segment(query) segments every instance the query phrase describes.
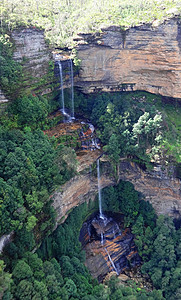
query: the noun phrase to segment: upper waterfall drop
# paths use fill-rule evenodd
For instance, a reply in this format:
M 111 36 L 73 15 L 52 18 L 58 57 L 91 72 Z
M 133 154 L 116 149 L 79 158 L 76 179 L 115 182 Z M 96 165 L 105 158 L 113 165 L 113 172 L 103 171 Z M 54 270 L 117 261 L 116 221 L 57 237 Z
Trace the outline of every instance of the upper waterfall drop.
M 62 108 L 62 112 L 65 116 L 66 113 L 65 112 L 64 95 L 63 84 L 63 75 L 61 62 L 59 59 L 58 64 L 59 68 L 60 80 L 61 94 L 61 100 Z
M 73 75 L 74 77 L 73 72 L 73 63 L 71 58 L 70 60 L 70 72 L 71 88 L 71 104 L 72 108 L 71 119 L 75 119 L 74 114 L 74 82 Z

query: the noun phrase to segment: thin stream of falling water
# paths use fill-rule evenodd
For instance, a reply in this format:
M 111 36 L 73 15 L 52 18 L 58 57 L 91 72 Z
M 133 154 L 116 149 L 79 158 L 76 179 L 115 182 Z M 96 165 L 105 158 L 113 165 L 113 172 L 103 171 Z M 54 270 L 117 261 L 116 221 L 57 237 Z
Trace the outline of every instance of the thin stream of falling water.
M 9 233 L 11 234 L 1 236 L 0 239 L 0 255 L 2 253 L 3 249 L 6 245 L 6 244 L 10 243 L 12 235 L 13 235 L 13 232 Z
M 101 233 L 101 245 L 105 244 L 104 243 L 104 236 L 102 232 Z
M 75 119 L 74 114 L 74 87 L 73 72 L 73 64 L 71 58 L 70 60 L 70 71 L 71 85 L 71 99 L 72 109 L 72 113 L 71 118 L 74 119 Z
M 60 61 L 58 61 L 59 71 L 60 76 L 60 80 L 61 94 L 61 98 L 62 108 L 62 112 L 65 116 L 65 112 L 64 97 L 63 82 L 63 81 L 62 66 Z
M 98 190 L 99 206 L 99 210 L 100 218 L 103 219 L 104 219 L 104 216 L 102 212 L 102 201 L 101 194 L 100 179 L 100 162 L 98 158 L 97 160 L 97 174 L 98 186 Z
M 119 274 L 119 272 L 118 272 L 116 267 L 112 259 L 111 258 L 111 257 L 107 249 L 105 248 L 104 248 L 112 265 L 112 266 L 118 276 Z

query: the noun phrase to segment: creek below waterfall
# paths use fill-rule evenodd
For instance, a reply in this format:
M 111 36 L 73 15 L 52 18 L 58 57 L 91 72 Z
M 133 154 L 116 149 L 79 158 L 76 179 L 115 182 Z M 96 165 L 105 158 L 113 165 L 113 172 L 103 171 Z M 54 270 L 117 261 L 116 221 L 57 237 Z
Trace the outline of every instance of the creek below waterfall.
M 134 243 L 134 236 L 129 228 L 124 228 L 124 216 L 121 214 L 108 212 L 104 215 L 104 219 L 100 218 L 99 214 L 93 214 L 83 225 L 80 231 L 80 235 L 79 239 L 86 254 L 86 264 L 92 276 L 102 282 L 108 273 L 114 272 L 118 275 L 125 272 L 125 271 L 134 269 L 141 264 L 141 259 L 138 254 L 136 247 Z

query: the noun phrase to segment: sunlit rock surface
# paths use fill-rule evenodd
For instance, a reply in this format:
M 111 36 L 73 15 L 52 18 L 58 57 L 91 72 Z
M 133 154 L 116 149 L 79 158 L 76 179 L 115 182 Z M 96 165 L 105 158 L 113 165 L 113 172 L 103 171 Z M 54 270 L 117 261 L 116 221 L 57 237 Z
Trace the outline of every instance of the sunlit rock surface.
M 149 172 L 143 171 L 137 164 L 132 162 L 122 161 L 120 164 L 120 179 L 124 180 L 129 181 L 133 184 L 136 190 L 141 192 L 145 196 L 145 200 L 151 202 L 157 214 L 162 214 L 166 215 L 167 214 L 175 218 L 179 218 L 181 214 L 181 183 L 180 179 L 176 178 L 174 174 L 174 168 L 170 167 L 166 167 L 164 168 L 160 165 L 155 166 L 153 170 Z
M 90 200 L 94 200 L 96 195 L 98 192 L 97 181 L 97 177 L 93 173 L 89 163 L 84 173 L 79 164 L 79 169 L 83 173 L 74 177 L 63 185 L 54 193 L 53 198 L 53 205 L 56 210 L 57 214 L 57 221 L 60 222 L 64 221 L 71 209 L 77 206 L 82 203 L 87 202 Z M 101 178 L 101 187 L 103 188 L 110 185 L 114 185 L 115 182 L 113 177 L 105 173 Z M 100 151 L 95 151 L 91 159 L 95 161 L 100 155 Z M 81 156 L 82 163 L 85 167 L 85 161 L 84 163 Z
M 124 31 L 118 26 L 110 26 L 109 28 L 103 29 L 101 33 L 91 34 L 81 34 L 77 37 L 78 47 L 77 45 L 78 56 L 81 61 L 81 67 L 78 80 L 75 84 L 80 87 L 85 92 L 107 91 L 136 90 L 144 90 L 153 93 L 165 96 L 181 98 L 181 20 L 176 18 L 165 22 L 157 27 L 149 24 L 134 27 Z
M 44 31 L 32 27 L 32 28 L 17 29 L 12 32 L 11 36 L 15 45 L 15 49 L 13 55 L 14 60 L 22 63 L 23 67 L 23 71 L 24 77 L 23 79 L 24 83 L 24 87 L 28 88 L 31 90 L 36 90 L 36 84 L 41 77 L 42 85 L 41 90 L 42 94 L 46 94 L 51 92 L 51 88 L 48 84 L 48 79 L 43 76 L 48 76 L 49 61 L 51 60 L 51 52 L 46 43 L 44 37 Z
M 135 163 L 129 162 L 125 160 L 120 161 L 119 174 L 119 179 L 132 182 L 136 190 L 142 192 L 146 200 L 151 202 L 157 214 L 167 214 L 175 218 L 179 218 L 181 214 L 181 192 L 180 188 L 181 184 L 180 180 L 174 177 L 174 173 L 169 173 L 170 170 L 166 169 L 163 171 L 161 166 L 157 166 L 151 172 L 147 172 L 142 169 Z M 100 152 L 98 151 L 91 155 L 91 159 L 89 162 L 88 153 L 85 156 L 85 161 L 83 154 L 81 157 L 81 163 L 79 166 L 80 175 L 76 176 L 66 183 L 53 194 L 53 205 L 57 212 L 57 222 L 63 222 L 72 208 L 86 201 L 93 200 L 98 192 L 97 179 L 96 174 L 92 169 L 91 164 L 100 156 Z M 102 163 L 103 165 L 101 169 L 101 188 L 116 184 L 109 162 Z

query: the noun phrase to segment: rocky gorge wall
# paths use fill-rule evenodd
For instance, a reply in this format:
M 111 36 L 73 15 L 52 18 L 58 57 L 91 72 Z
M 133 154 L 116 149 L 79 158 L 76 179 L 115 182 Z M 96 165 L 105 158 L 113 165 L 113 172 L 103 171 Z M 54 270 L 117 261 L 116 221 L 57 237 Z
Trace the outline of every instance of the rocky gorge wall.
M 153 206 L 157 214 L 167 214 L 175 218 L 179 218 L 181 214 L 181 181 L 174 177 L 169 177 L 169 169 L 162 170 L 162 166 L 155 166 L 152 172 L 148 172 L 144 171 L 135 163 L 124 160 L 121 160 L 119 168 L 119 180 L 129 181 L 134 184 L 135 189 L 143 194 L 146 201 L 149 201 Z M 98 192 L 96 172 L 94 175 L 89 169 L 89 165 L 87 165 L 88 169 L 82 173 L 82 169 L 79 175 L 76 176 L 66 183 L 58 190 L 53 194 L 53 205 L 57 212 L 57 222 L 63 222 L 72 208 L 86 201 L 93 200 Z M 104 187 L 117 184 L 114 178 L 110 171 L 110 166 L 108 162 L 102 162 L 103 165 L 101 179 L 101 187 L 104 188 Z
M 103 29 L 101 33 L 91 34 L 80 34 L 76 40 L 78 44 L 77 49 L 78 53 L 78 57 L 81 61 L 81 69 L 76 84 L 83 91 L 87 93 L 101 91 L 144 90 L 153 93 L 171 97 L 181 98 L 181 19 L 174 18 L 167 21 L 160 25 L 155 21 L 151 26 L 150 24 L 134 27 L 124 31 L 118 26 L 113 26 Z
M 166 215 L 167 214 L 172 217 L 176 218 L 180 217 L 181 213 L 181 181 L 173 175 L 174 171 L 172 167 L 163 169 L 162 165 L 158 165 L 154 167 L 153 171 L 148 172 L 144 171 L 135 163 L 126 161 L 122 161 L 120 164 L 120 170 L 119 179 L 129 181 L 133 184 L 135 189 L 140 192 L 144 195 L 146 201 L 149 201 L 153 206 L 157 214 L 162 214 Z
M 13 59 L 21 63 L 23 67 L 23 89 L 41 93 L 42 94 L 46 94 L 51 92 L 51 82 L 52 78 L 49 78 L 49 63 L 52 58 L 51 52 L 48 46 L 45 42 L 44 35 L 44 31 L 34 28 L 21 28 L 12 32 L 11 36 L 14 43 L 15 49 L 13 55 Z
M 18 62 L 22 65 L 22 76 L 20 84 L 19 83 L 17 89 L 14 93 L 14 98 L 20 94 L 26 94 L 30 92 L 33 93 L 37 93 L 42 95 L 51 93 L 53 89 L 54 74 L 53 69 L 53 59 L 51 51 L 48 46 L 45 42 L 44 35 L 44 31 L 31 27 L 33 28 L 21 28 L 14 30 L 11 34 L 11 41 L 14 47 L 13 59 Z M 4 93 L 0 88 L 0 114 L 2 114 L 6 108 L 9 100 L 11 100 L 8 96 L 4 95 Z M 52 71 L 49 65 L 52 60 Z
M 76 39 L 77 43 L 77 54 L 81 62 L 79 74 L 75 79 L 75 86 L 79 87 L 82 91 L 87 93 L 101 91 L 121 91 L 144 90 L 153 93 L 171 97 L 181 98 L 181 19 L 173 18 L 157 26 L 156 20 L 152 25 L 148 24 L 131 28 L 124 31 L 118 26 L 111 26 L 102 30 L 102 32 L 93 34 L 79 34 Z M 13 31 L 11 35 L 15 45 L 14 59 L 23 64 L 24 84 L 24 88 L 41 92 L 42 94 L 51 92 L 51 84 L 53 79 L 47 79 L 49 63 L 52 59 L 52 55 L 48 46 L 45 42 L 43 30 L 32 28 L 22 28 Z
M 97 186 L 97 178 L 90 173 L 82 175 L 80 175 L 76 176 L 65 184 L 58 190 L 54 193 L 53 200 L 53 205 L 57 213 L 57 222 L 63 222 L 66 218 L 71 210 L 73 208 L 81 204 L 90 200 L 94 200 L 97 193 L 98 193 Z M 102 188 L 110 185 L 114 185 L 115 183 L 114 179 L 104 175 L 101 179 L 101 184 Z
M 76 86 L 81 88 L 84 92 L 107 91 L 136 90 L 145 90 L 151 92 L 173 97 L 181 97 L 181 22 L 177 19 L 172 19 L 159 26 L 144 25 L 123 31 L 117 26 L 113 26 L 103 30 L 101 33 L 91 34 L 82 34 L 77 38 L 78 44 L 78 56 L 81 60 L 81 68 L 78 76 L 75 82 Z M 120 162 L 120 170 L 119 179 L 127 180 L 133 183 L 136 190 L 140 191 L 145 195 L 145 199 L 152 203 L 158 214 L 164 213 L 174 216 L 179 216 L 181 208 L 180 180 L 169 177 L 158 170 L 151 173 L 145 172 L 136 165 L 129 162 Z M 34 90 L 38 89 L 42 93 L 47 93 L 51 91 L 47 78 L 49 62 L 51 59 L 50 51 L 44 40 L 44 35 L 43 31 L 33 28 L 25 28 L 27 29 L 16 30 L 11 34 L 15 44 L 14 59 L 23 63 L 24 81 L 27 89 Z M 55 192 L 53 197 L 54 201 L 54 206 L 57 211 L 57 220 L 62 220 L 72 208 L 89 199 L 94 199 L 97 192 L 97 178 L 89 172 L 79 174 Z M 102 184 L 102 188 L 106 186 L 115 184 L 115 180 L 108 173 L 104 173 L 101 180 Z M 45 76 L 46 80 L 42 81 L 42 85 L 37 87 L 36 83 Z

